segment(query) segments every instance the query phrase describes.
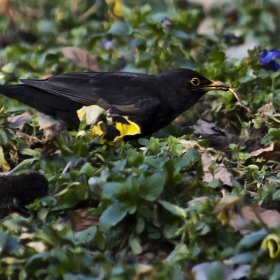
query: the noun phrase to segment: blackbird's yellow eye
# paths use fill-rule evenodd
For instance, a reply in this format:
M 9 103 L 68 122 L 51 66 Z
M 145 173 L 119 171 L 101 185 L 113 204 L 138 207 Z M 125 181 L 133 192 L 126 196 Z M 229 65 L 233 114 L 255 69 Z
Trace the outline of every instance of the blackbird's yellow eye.
M 192 81 L 190 81 L 193 86 L 198 86 L 200 83 L 200 79 L 196 77 L 195 77 L 190 80 Z

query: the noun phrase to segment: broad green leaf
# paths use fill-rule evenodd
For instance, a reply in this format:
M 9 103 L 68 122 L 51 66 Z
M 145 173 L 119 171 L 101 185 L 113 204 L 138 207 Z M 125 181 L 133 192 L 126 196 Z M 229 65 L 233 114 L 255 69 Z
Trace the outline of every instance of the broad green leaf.
M 245 253 L 238 254 L 229 259 L 229 260 L 232 265 L 243 264 L 249 264 L 253 262 L 256 258 L 256 257 L 253 253 L 247 252 Z
M 191 36 L 183 31 L 181 30 L 172 30 L 172 33 L 171 34 L 182 39 L 187 40 L 185 41 L 189 41 L 191 40 Z
M 136 228 L 136 232 L 137 234 L 141 234 L 143 231 L 145 227 L 145 221 L 142 215 L 141 214 L 136 216 L 137 221 Z
M 31 168 L 32 168 L 33 164 L 37 162 L 40 162 L 40 158 L 38 157 L 34 157 L 34 158 L 23 160 L 22 162 L 9 172 L 10 175 L 14 175 L 19 173 L 23 171 L 24 170 Z
M 148 165 L 156 169 L 158 169 L 162 167 L 165 162 L 162 158 L 155 158 L 148 156 L 145 157 L 143 162 Z
M 162 193 L 166 180 L 166 176 L 164 172 L 157 172 L 152 175 L 145 178 L 141 184 L 140 189 L 140 193 L 141 197 L 145 199 L 145 200 L 152 201 L 156 200 L 160 195 Z
M 127 184 L 112 182 L 108 182 L 103 185 L 103 191 L 102 195 L 104 199 L 105 197 L 109 198 L 113 197 L 122 190 L 125 191 L 125 185 Z
M 268 232 L 264 229 L 257 231 L 243 237 L 240 241 L 236 246 L 235 251 L 236 249 L 236 253 L 240 253 L 244 250 L 247 250 L 251 248 L 257 244 L 260 244 L 263 239 L 268 235 Z
M 126 216 L 127 212 L 127 207 L 120 203 L 119 203 L 116 202 L 111 205 L 104 211 L 100 217 L 99 222 L 99 228 L 104 231 L 115 225 L 119 222 Z
M 140 153 L 132 149 L 130 149 L 127 156 L 127 167 L 137 167 L 142 164 L 143 160 L 143 155 Z
M 8 237 L 7 233 L 3 232 L 5 231 L 0 231 L 0 254 L 1 254 L 5 247 L 6 243 L 8 239 Z
M 118 36 L 127 36 L 131 34 L 132 33 L 132 29 L 130 25 L 126 23 L 122 22 L 115 22 L 110 28 L 107 32 L 107 34 L 117 35 Z
M 5 130 L 0 128 L 0 145 L 6 145 L 8 142 L 8 140 L 6 132 L 4 131 Z
M 207 186 L 211 187 L 212 188 L 216 188 L 222 186 L 222 182 L 218 179 L 213 179 L 212 181 L 207 184 Z
M 4 155 L 2 146 L 0 146 L 0 167 L 3 171 L 7 171 L 10 170 L 10 167 L 7 161 L 6 160 Z
M 140 244 L 140 239 L 136 237 L 137 238 L 130 238 L 129 240 L 129 244 L 132 251 L 135 255 L 141 254 L 142 252 L 142 248 Z
M 89 163 L 85 163 L 81 169 L 80 172 L 85 174 L 90 177 L 94 176 L 95 172 L 95 168 Z
M 97 231 L 97 227 L 95 226 L 91 226 L 86 229 L 82 231 L 75 233 L 75 237 L 76 241 L 80 244 L 84 244 L 90 242 L 94 237 Z
M 174 165 L 176 169 L 189 168 L 193 166 L 196 162 L 200 162 L 201 160 L 201 158 L 199 154 L 195 149 L 189 148 L 187 151 L 187 155 L 178 158 L 174 161 Z
M 157 201 L 167 210 L 173 214 L 182 218 L 186 218 L 186 213 L 184 209 L 178 206 L 162 200 Z

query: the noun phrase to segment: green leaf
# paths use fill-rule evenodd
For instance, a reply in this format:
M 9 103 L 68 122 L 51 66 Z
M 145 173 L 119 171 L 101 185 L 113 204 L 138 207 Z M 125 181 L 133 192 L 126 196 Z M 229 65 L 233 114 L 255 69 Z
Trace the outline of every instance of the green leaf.
M 159 197 L 163 190 L 166 179 L 166 176 L 164 172 L 157 172 L 152 175 L 145 178 L 141 183 L 140 190 L 140 194 L 142 198 L 149 201 L 153 201 Z
M 147 164 L 151 167 L 155 168 L 156 169 L 160 169 L 163 165 L 166 162 L 161 158 L 155 158 L 148 156 L 147 155 L 144 159 L 143 163 Z
M 186 218 L 186 213 L 184 209 L 178 206 L 162 200 L 157 201 L 167 210 L 173 214 L 182 218 Z
M 127 36 L 131 34 L 132 33 L 132 29 L 131 26 L 123 22 L 115 22 L 110 28 L 107 32 L 107 34 L 110 34 L 120 36 Z
M 25 231 L 29 229 L 30 227 L 28 221 L 20 216 L 10 219 L 6 220 L 3 223 L 4 226 L 9 229 L 15 231 Z
M 143 231 L 145 227 L 145 221 L 142 215 L 137 215 L 136 217 L 137 221 L 136 228 L 136 232 L 137 234 L 141 234 Z
M 38 259 L 49 259 L 47 258 L 51 256 L 51 252 L 42 252 L 44 253 L 40 253 L 32 255 L 27 261 L 25 265 L 27 267 L 31 265 L 32 265 L 33 261 L 36 261 Z
M 124 184 L 115 182 L 108 182 L 103 185 L 103 190 L 102 197 L 105 198 L 105 197 L 109 198 L 113 197 L 122 190 L 125 192 L 125 188 Z
M 241 251 L 249 249 L 251 248 L 258 244 L 260 244 L 263 239 L 268 235 L 268 232 L 264 229 L 263 229 L 256 232 L 254 232 L 242 238 L 238 244 L 236 245 L 235 252 L 238 253 L 243 252 Z
M 263 79 L 264 79 L 270 76 L 271 73 L 268 71 L 264 69 L 261 69 L 258 73 L 258 77 L 262 78 Z
M 33 167 L 32 166 L 32 165 L 37 162 L 40 162 L 40 158 L 39 157 L 35 157 L 33 158 L 24 160 L 12 170 L 9 173 L 9 175 L 14 175 L 19 173 L 23 171 L 21 170 L 25 170 Z
M 8 142 L 8 140 L 6 132 L 5 133 L 4 129 L 0 129 L 0 145 L 6 145 Z
M 170 253 L 166 260 L 172 264 L 176 264 L 179 261 L 186 260 L 190 256 L 190 252 L 186 244 L 184 244 L 180 243 L 176 245 L 174 250 Z
M 181 30 L 172 30 L 171 34 L 177 37 L 186 40 L 184 41 L 189 41 L 191 40 L 191 36 L 183 31 Z
M 143 155 L 140 153 L 132 149 L 130 149 L 127 156 L 127 167 L 137 167 L 142 164 L 143 160 Z
M 155 137 L 151 137 L 149 142 L 148 140 L 145 144 L 148 149 L 155 153 L 160 149 L 159 139 L 153 138 Z M 147 61 L 150 61 L 152 57 L 147 57 Z M 143 56 L 140 58 L 143 59 Z
M 0 146 L 0 167 L 3 171 L 7 171 L 10 170 L 10 167 L 8 163 L 5 158 L 5 155 L 4 155 L 2 146 Z
M 127 207 L 121 203 L 119 203 L 115 202 L 106 209 L 102 214 L 99 220 L 99 228 L 104 231 L 115 225 L 119 222 L 126 216 L 127 212 Z
M 254 254 L 249 252 L 245 252 L 247 253 L 243 253 L 236 255 L 229 259 L 229 260 L 232 265 L 243 264 L 249 264 L 255 260 L 256 258 Z
M 226 275 L 225 276 L 224 268 L 222 262 L 220 263 L 215 263 L 210 265 L 206 268 L 205 275 L 207 280 L 225 279 Z
M 8 237 L 7 233 L 3 232 L 5 231 L 0 231 L 0 254 L 1 254 L 5 247 L 6 243 L 8 239 Z
M 95 226 L 91 226 L 86 229 L 82 231 L 75 233 L 75 238 L 78 243 L 82 244 L 90 242 L 95 236 L 95 235 L 97 231 L 97 227 Z
M 40 200 L 43 206 L 53 207 L 56 206 L 57 202 L 57 200 L 52 196 L 46 196 L 40 199 Z
M 135 255 L 141 254 L 142 252 L 142 248 L 140 244 L 140 239 L 136 237 L 137 238 L 130 238 L 129 240 L 129 244 L 132 251 Z
M 186 155 L 178 158 L 175 160 L 174 161 L 174 165 L 176 169 L 180 169 L 185 168 L 189 169 L 191 167 L 197 162 L 201 163 L 201 158 L 199 154 L 195 149 L 191 148 L 189 148 Z
M 168 16 L 165 14 L 167 13 L 159 12 L 154 14 L 150 17 L 150 18 L 152 22 L 157 23 L 161 23 L 163 18 Z
M 85 163 L 81 169 L 80 172 L 83 174 L 85 174 L 90 177 L 94 176 L 95 172 L 95 170 L 93 166 L 89 163 Z
M 216 188 L 222 186 L 222 182 L 218 179 L 213 179 L 212 181 L 207 184 L 207 186 L 211 187 L 212 188 Z

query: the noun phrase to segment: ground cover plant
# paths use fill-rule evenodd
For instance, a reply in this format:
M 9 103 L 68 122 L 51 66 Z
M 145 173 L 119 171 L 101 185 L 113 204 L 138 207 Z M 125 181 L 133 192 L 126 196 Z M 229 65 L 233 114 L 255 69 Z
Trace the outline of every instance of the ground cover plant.
M 98 138 L 91 139 L 83 122 L 79 131 L 67 131 L 57 122 L 16 101 L 0 96 L 0 167 L 2 175 L 13 176 L 35 172 L 41 173 L 48 181 L 48 195 L 36 199 L 24 209 L 16 208 L 17 199 L 12 199 L 9 205 L 1 205 L 0 238 L 0 279 L 272 279 L 279 279 L 280 267 L 279 159 L 280 141 L 279 127 L 280 91 L 279 65 L 277 59 L 280 50 L 279 27 L 280 4 L 274 0 L 227 1 L 223 3 L 204 6 L 194 1 L 139 1 L 121 0 L 91 1 L 50 0 L 34 1 L 0 0 L 0 84 L 17 84 L 21 78 L 46 78 L 52 75 L 77 71 L 121 71 L 153 74 L 176 68 L 191 68 L 211 79 L 226 82 L 239 93 L 244 103 L 253 110 L 253 116 L 243 109 L 230 92 L 209 92 L 194 106 L 168 126 L 151 136 L 123 143 L 117 148 L 101 144 Z M 20 192 L 24 186 L 17 186 Z

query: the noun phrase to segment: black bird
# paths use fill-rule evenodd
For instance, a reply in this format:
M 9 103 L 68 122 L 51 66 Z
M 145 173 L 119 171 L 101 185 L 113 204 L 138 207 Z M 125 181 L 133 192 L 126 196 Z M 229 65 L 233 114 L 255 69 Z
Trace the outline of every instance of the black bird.
M 20 80 L 24 84 L 0 86 L 0 93 L 10 98 L 18 100 L 46 114 L 61 120 L 71 129 L 77 130 L 80 122 L 76 112 L 84 106 L 97 105 L 92 107 L 98 110 L 92 124 L 96 126 L 93 134 L 102 136 L 104 141 L 114 141 L 127 135 L 135 135 L 139 137 L 149 135 L 166 126 L 182 113 L 195 104 L 207 91 L 214 90 L 229 91 L 229 86 L 221 82 L 209 80 L 192 69 L 177 69 L 154 75 L 120 72 L 106 72 L 70 73 L 53 76 L 45 80 Z M 128 126 L 124 128 L 117 127 L 117 123 Z M 129 125 L 134 125 L 133 132 L 129 131 Z
M 23 174 L 12 176 L 0 176 L 0 219 L 7 215 L 11 212 L 15 210 L 22 211 L 26 211 L 25 206 L 33 202 L 36 198 L 40 198 L 47 195 L 48 191 L 48 182 L 46 178 L 42 175 L 38 173 L 32 173 L 28 174 Z

